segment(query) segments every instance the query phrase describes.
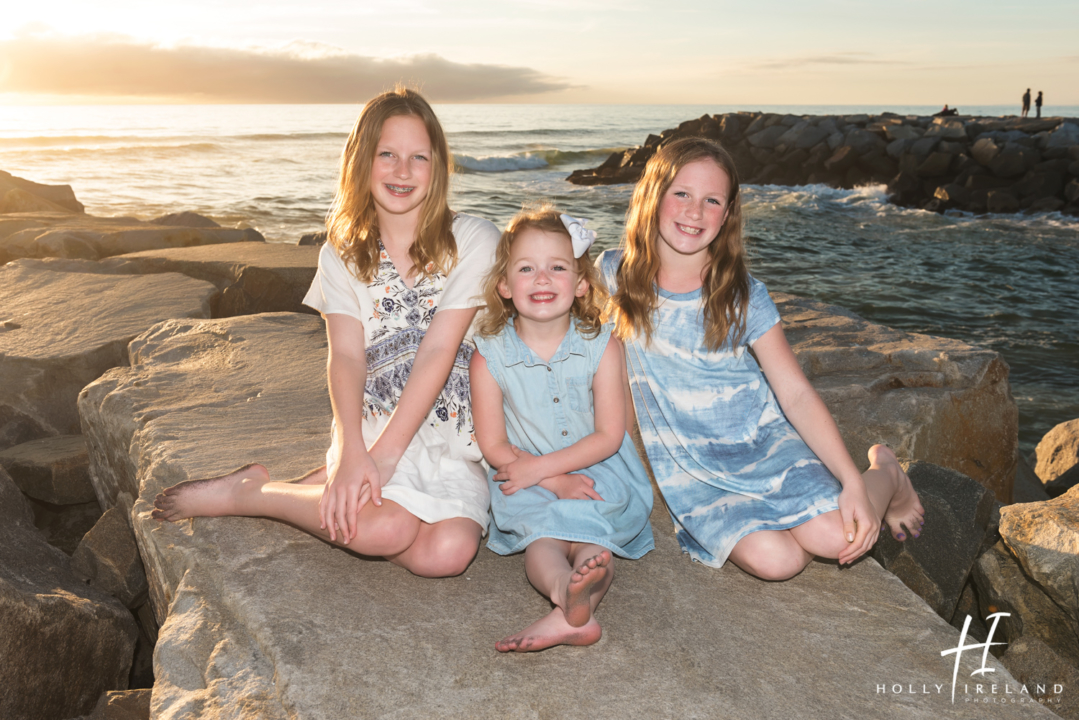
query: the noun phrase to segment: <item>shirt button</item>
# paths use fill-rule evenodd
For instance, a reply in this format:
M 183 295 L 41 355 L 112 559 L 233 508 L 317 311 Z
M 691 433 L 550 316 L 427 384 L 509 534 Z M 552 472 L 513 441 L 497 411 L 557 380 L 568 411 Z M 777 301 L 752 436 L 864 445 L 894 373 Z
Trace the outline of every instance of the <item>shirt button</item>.
M 560 402 L 558 397 L 555 397 L 553 400 L 553 402 L 557 404 L 558 403 Z
M 562 434 L 561 432 L 562 436 L 566 436 L 568 435 L 568 431 L 564 430 L 563 429 Z
M 548 372 L 552 372 L 552 368 L 548 366 L 547 369 Z

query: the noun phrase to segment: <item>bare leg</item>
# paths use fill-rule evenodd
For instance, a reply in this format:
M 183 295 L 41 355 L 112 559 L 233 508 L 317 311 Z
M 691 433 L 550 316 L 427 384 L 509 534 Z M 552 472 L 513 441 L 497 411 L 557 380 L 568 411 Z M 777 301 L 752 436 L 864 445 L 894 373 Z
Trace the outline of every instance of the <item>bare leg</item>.
M 405 551 L 386 558 L 393 562 L 422 577 L 446 577 L 459 575 L 465 571 L 477 553 L 483 529 L 473 520 L 458 517 L 445 520 L 432 524 L 421 522 L 415 539 Z
M 325 465 L 299 478 L 283 482 L 270 482 L 266 469 L 260 465 L 250 465 L 216 478 L 184 482 L 167 489 L 156 497 L 153 518 L 173 521 L 190 517 L 231 515 L 274 518 L 290 523 L 327 542 L 367 555 L 384 557 L 420 576 L 427 577 L 443 577 L 461 574 L 477 553 L 482 527 L 467 518 L 453 518 L 433 524 L 424 523 L 397 503 L 386 499 L 381 507 L 367 502 L 360 511 L 357 525 L 358 535 L 347 544 L 331 540 L 327 529 L 321 529 L 318 508 L 327 476 Z
M 832 511 L 818 516 L 797 527 L 784 531 L 759 531 L 742 538 L 731 553 L 730 559 L 747 572 L 767 580 L 783 580 L 798 574 L 815 556 L 835 558 L 848 546 L 843 535 L 842 520 L 839 511 Z M 868 496 L 879 518 L 888 524 L 894 537 L 901 542 L 907 538 L 903 526 L 915 537 L 919 536 L 924 520 L 924 510 L 907 476 L 903 471 L 892 451 L 884 445 L 875 445 L 867 452 L 871 465 L 863 474 Z
M 526 551 L 526 572 L 531 583 L 541 592 L 549 597 L 556 606 L 550 613 L 515 635 L 503 639 L 496 644 L 496 649 L 502 652 L 523 652 L 540 650 L 560 644 L 581 645 L 593 644 L 601 638 L 602 631 L 593 613 L 613 580 L 613 565 L 610 551 L 598 546 L 544 538 L 533 542 Z

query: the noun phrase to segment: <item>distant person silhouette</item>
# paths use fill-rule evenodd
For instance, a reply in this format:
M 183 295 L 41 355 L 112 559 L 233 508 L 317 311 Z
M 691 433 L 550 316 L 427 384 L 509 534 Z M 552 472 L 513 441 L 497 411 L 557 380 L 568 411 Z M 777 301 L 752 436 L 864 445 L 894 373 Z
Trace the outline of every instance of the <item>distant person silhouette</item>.
M 1039 91 L 1035 100 L 1036 114 L 1036 118 L 1041 118 L 1041 114 L 1043 102 L 1043 95 L 1042 91 Z
M 1027 88 L 1026 92 L 1022 96 L 1022 106 L 1021 117 L 1026 118 L 1029 113 L 1031 103 L 1031 99 L 1030 88 Z
M 943 117 L 956 116 L 959 114 L 958 110 L 954 108 L 950 108 L 946 103 L 942 110 L 934 114 L 934 117 Z

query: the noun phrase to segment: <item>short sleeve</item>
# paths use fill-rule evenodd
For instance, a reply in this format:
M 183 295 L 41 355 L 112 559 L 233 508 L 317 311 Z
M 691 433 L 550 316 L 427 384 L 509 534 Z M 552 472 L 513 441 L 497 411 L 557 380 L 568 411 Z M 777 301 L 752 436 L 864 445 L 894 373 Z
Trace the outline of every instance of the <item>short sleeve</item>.
M 749 295 L 744 342 L 751 345 L 780 321 L 780 315 L 764 284 L 749 275 Z
M 476 351 L 484 358 L 488 371 L 504 394 L 505 392 L 505 382 L 500 368 L 504 363 L 502 355 L 499 351 L 499 347 L 504 342 L 502 334 L 493 336 L 485 336 L 475 335 L 473 339 L 476 345 Z
M 617 289 L 617 269 L 622 256 L 622 251 L 619 249 L 609 249 L 602 252 L 598 257 L 595 264 L 604 282 L 609 293 L 613 294 Z
M 459 212 L 454 221 L 453 229 L 458 251 L 457 263 L 444 282 L 443 289 L 436 312 L 451 309 L 466 309 L 484 305 L 482 294 L 483 282 L 493 262 L 500 236 L 497 227 L 489 221 Z
M 337 313 L 351 316 L 363 322 L 365 318 L 359 298 L 353 285 L 354 277 L 333 246 L 327 242 L 322 247 L 319 254 L 317 271 L 310 288 L 303 300 L 303 304 L 313 308 L 324 314 L 332 314 Z

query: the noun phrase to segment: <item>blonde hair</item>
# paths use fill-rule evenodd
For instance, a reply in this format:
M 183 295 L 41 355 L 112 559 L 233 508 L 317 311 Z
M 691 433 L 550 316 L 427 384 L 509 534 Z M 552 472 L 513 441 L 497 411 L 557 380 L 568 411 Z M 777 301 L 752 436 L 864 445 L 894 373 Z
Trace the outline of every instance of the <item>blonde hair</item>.
M 511 219 L 501 236 L 495 255 L 495 260 L 484 281 L 482 294 L 487 306 L 477 321 L 477 332 L 484 336 L 496 335 L 504 329 L 510 319 L 516 317 L 518 313 L 511 299 L 504 298 L 499 292 L 499 283 L 506 278 L 509 266 L 511 246 L 524 230 L 531 229 L 563 235 L 571 242 L 570 235 L 560 218 L 560 213 L 549 201 L 526 206 Z M 584 296 L 574 298 L 571 308 L 571 315 L 576 318 L 578 331 L 584 336 L 590 338 L 597 336 L 602 326 L 601 314 L 608 297 L 589 254 L 587 250 L 576 261 L 576 270 L 579 277 L 587 282 L 588 288 Z
M 627 217 L 622 259 L 617 271 L 617 290 L 611 298 L 610 307 L 617 335 L 625 341 L 643 333 L 647 345 L 654 331 L 653 312 L 658 306 L 656 281 L 661 266 L 656 244 L 661 241 L 659 234 L 659 206 L 679 171 L 688 164 L 704 159 L 714 161 L 730 180 L 726 219 L 717 235 L 707 247 L 710 260 L 703 274 L 701 290 L 706 347 L 715 352 L 731 334 L 733 344 L 738 344 L 745 331 L 745 318 L 749 295 L 748 273 L 745 248 L 742 236 L 742 216 L 739 179 L 733 159 L 718 143 L 704 138 L 681 138 L 661 148 L 648 162 L 641 179 L 635 187 Z
M 372 165 L 384 123 L 391 117 L 414 116 L 424 123 L 432 148 L 430 186 L 421 209 L 415 240 L 408 251 L 419 278 L 427 277 L 434 269 L 448 274 L 457 261 L 457 246 L 451 230 L 453 214 L 448 206 L 449 178 L 452 163 L 443 129 L 429 104 L 417 91 L 398 85 L 394 90 L 385 92 L 368 101 L 360 113 L 342 152 L 337 191 L 326 220 L 328 240 L 352 269 L 358 279 L 369 282 L 376 276 L 379 264 L 379 226 L 370 184 Z

